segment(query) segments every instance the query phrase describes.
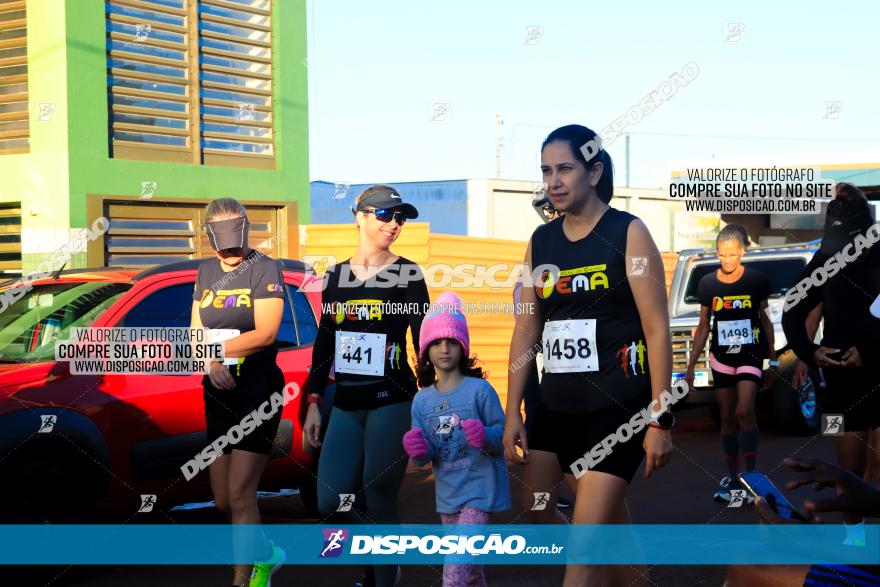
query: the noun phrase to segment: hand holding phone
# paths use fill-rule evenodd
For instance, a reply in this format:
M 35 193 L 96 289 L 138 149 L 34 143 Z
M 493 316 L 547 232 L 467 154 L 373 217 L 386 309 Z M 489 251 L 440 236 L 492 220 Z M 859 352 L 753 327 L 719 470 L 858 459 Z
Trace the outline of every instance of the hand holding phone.
M 739 475 L 740 480 L 744 486 L 753 496 L 762 498 L 775 513 L 784 519 L 805 522 L 809 521 L 803 515 L 799 513 L 785 496 L 763 473 L 755 472 L 746 472 Z
M 813 357 L 816 364 L 820 367 L 841 366 L 841 362 L 843 351 L 839 349 L 821 346 L 816 349 Z

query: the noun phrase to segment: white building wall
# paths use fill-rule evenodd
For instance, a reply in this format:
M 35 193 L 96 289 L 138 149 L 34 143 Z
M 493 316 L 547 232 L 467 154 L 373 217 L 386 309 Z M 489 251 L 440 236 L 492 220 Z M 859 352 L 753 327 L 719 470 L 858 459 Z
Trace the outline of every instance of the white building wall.
M 488 217 L 489 195 L 488 180 L 482 179 L 472 179 L 467 181 L 467 235 L 470 236 L 486 238 L 490 236 L 487 232 L 489 226 Z
M 541 221 L 530 204 L 537 183 L 515 180 L 481 179 L 468 181 L 468 235 L 472 236 L 527 241 Z M 682 208 L 681 203 L 668 200 L 665 190 L 656 190 L 615 187 L 615 195 L 611 203 L 616 208 L 628 211 L 639 217 L 647 226 L 661 252 L 674 250 L 675 240 L 674 213 Z

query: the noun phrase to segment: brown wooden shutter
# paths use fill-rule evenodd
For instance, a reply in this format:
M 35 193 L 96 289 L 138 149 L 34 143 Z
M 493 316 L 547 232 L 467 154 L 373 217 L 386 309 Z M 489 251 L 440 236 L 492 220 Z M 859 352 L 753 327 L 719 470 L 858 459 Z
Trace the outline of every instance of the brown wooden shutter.
M 26 4 L 25 0 L 0 0 L 0 154 L 27 153 L 29 150 L 27 35 Z

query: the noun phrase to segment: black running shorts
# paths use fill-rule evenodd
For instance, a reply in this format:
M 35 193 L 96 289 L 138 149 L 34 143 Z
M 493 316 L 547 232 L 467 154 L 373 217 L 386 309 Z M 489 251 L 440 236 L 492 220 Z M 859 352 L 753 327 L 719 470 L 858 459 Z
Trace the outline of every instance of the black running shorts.
M 247 426 L 241 426 L 242 420 L 270 399 L 273 393 L 283 393 L 284 381 L 284 374 L 276 364 L 265 368 L 265 376 L 255 377 L 251 369 L 251 376 L 246 378 L 235 376 L 235 366 L 229 368 L 238 385 L 230 390 L 216 389 L 211 383 L 209 378 L 206 374 L 203 379 L 207 439 L 208 445 L 221 436 L 226 435 L 229 442 L 223 449 L 223 454 L 230 454 L 234 449 L 269 455 L 281 420 L 281 409 L 276 410 L 274 414 L 249 433 L 240 435 L 236 432 L 230 435 L 230 431 L 235 425 L 241 429 Z M 267 414 L 270 410 L 268 406 L 263 408 L 262 412 Z M 237 443 L 233 444 L 233 440 L 242 437 Z
M 539 400 L 528 440 L 529 450 L 539 450 L 556 453 L 563 474 L 572 474 L 571 465 L 611 434 L 617 434 L 618 428 L 624 423 L 628 423 L 633 416 L 648 406 L 651 401 L 651 393 L 645 393 L 590 412 L 578 414 L 561 413 L 552 411 Z M 642 430 L 625 441 L 616 443 L 601 461 L 590 469 L 617 476 L 630 483 L 645 454 L 642 444 L 647 428 L 647 421 Z

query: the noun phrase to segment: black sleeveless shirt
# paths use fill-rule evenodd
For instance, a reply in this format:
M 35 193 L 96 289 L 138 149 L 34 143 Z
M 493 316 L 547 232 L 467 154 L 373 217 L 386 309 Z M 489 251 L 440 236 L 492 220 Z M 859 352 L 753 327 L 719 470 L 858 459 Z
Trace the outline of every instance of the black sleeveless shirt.
M 540 389 L 541 401 L 552 410 L 567 413 L 585 413 L 609 406 L 642 394 L 649 402 L 651 388 L 646 341 L 628 279 L 625 255 L 628 225 L 637 217 L 610 207 L 588 235 L 573 243 L 563 233 L 563 216 L 537 228 L 532 236 L 532 265 L 537 300 L 545 320 L 542 337 L 544 368 Z M 641 268 L 636 265 L 633 269 L 634 276 Z M 644 265 L 644 279 L 650 278 Z M 555 265 L 558 269 L 544 267 L 540 265 Z

